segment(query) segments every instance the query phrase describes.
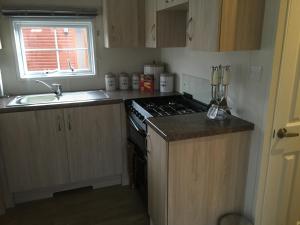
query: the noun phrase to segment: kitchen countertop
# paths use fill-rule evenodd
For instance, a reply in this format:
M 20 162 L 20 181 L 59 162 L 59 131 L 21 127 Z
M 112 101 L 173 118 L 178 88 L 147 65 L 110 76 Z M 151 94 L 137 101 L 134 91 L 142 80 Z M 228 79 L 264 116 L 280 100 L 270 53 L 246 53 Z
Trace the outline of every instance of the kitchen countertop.
M 141 98 L 155 97 L 164 96 L 176 95 L 180 93 L 175 92 L 171 93 L 161 93 L 159 92 L 149 93 L 137 91 L 113 91 L 111 92 L 104 92 L 109 95 L 108 99 L 95 100 L 91 101 L 79 102 L 72 102 L 52 104 L 37 105 L 17 106 L 7 106 L 11 100 L 12 100 L 17 96 L 12 96 L 4 98 L 0 98 L 0 113 L 20 112 L 25 111 L 31 111 L 47 109 L 68 108 L 74 107 L 89 106 L 97 105 L 112 104 L 121 103 L 126 100 Z
M 202 137 L 209 136 L 238 132 L 253 130 L 254 128 L 254 124 L 241 119 L 231 115 L 228 119 L 223 121 L 211 120 L 207 118 L 206 113 L 195 113 L 193 114 L 179 115 L 173 116 L 163 117 L 147 118 L 146 123 L 152 128 L 163 138 L 168 142 Z

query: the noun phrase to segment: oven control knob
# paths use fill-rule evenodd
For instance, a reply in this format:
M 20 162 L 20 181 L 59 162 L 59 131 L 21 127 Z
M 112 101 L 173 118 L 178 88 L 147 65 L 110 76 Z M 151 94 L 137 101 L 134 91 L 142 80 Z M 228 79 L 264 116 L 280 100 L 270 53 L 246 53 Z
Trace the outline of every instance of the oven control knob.
M 140 114 L 138 116 L 139 119 L 144 120 L 144 116 Z

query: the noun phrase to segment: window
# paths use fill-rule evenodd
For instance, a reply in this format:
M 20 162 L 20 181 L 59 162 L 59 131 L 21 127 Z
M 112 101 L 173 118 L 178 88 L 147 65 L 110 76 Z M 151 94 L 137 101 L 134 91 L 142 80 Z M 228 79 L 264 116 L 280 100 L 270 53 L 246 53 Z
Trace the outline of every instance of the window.
M 94 51 L 93 46 L 93 35 L 92 24 L 91 20 L 77 21 L 61 20 L 57 21 L 49 20 L 15 20 L 13 23 L 18 61 L 20 74 L 21 78 L 61 77 L 66 76 L 74 76 L 95 75 Z

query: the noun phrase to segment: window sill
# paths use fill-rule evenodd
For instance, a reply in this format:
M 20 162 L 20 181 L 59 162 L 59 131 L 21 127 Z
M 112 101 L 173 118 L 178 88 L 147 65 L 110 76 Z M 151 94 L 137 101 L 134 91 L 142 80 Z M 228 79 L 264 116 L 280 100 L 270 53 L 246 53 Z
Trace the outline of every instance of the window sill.
M 32 75 L 20 76 L 21 79 L 50 79 L 57 78 L 61 79 L 68 78 L 74 78 L 79 77 L 77 78 L 92 77 L 97 75 L 94 73 L 88 73 L 86 74 L 67 74 L 59 75 L 55 74 L 51 75 L 38 74 Z

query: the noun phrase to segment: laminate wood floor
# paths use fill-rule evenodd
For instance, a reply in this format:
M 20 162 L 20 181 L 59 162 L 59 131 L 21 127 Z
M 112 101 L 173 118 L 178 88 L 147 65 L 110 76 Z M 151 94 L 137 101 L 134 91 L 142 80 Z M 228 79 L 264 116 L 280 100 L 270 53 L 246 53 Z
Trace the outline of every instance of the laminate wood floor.
M 127 187 L 116 186 L 112 187 L 94 190 L 87 190 L 69 193 L 60 194 L 50 199 L 36 201 L 29 203 L 21 204 L 12 209 L 9 209 L 5 215 L 0 217 L 0 224 L 3 225 L 148 225 L 148 217 L 144 206 L 137 192 Z

